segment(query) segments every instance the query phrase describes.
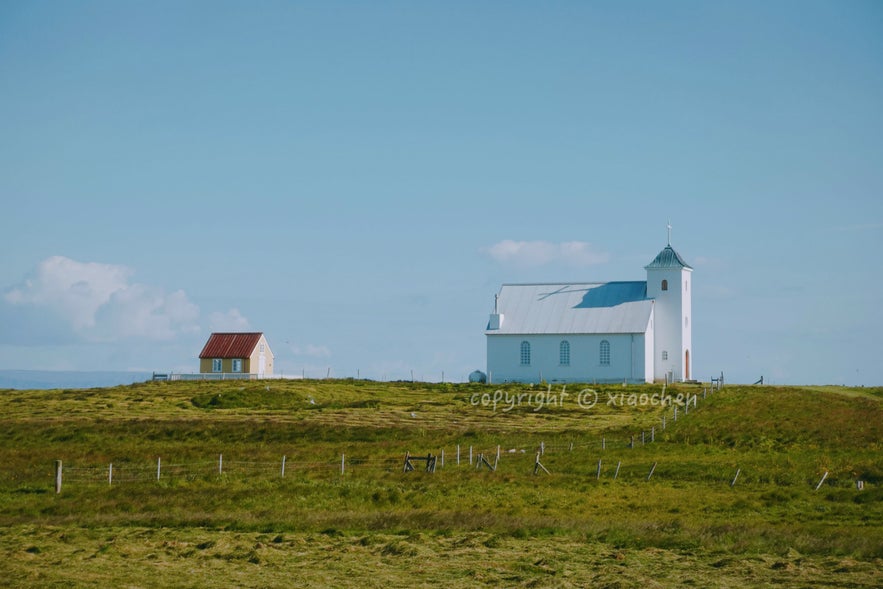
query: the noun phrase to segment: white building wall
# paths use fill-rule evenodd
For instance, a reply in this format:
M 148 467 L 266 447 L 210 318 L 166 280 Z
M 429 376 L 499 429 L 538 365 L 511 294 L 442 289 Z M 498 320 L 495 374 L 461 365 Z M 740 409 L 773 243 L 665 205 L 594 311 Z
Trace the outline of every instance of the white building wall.
M 654 308 L 655 321 L 654 380 L 664 380 L 669 372 L 675 381 L 685 380 L 687 350 L 692 354 L 691 339 L 692 322 L 691 311 L 691 269 L 679 268 L 647 269 L 647 297 L 655 299 Z M 663 280 L 667 282 L 667 290 L 662 290 Z M 663 354 L 667 352 L 667 359 L 663 359 Z
M 487 368 L 490 381 L 495 383 L 510 382 L 537 383 L 541 381 L 552 382 L 619 382 L 624 380 L 643 382 L 652 377 L 652 362 L 648 367 L 647 358 L 648 344 L 652 349 L 652 344 L 642 332 L 637 334 L 487 335 Z M 565 340 L 570 343 L 570 365 L 560 365 L 560 343 Z M 525 340 L 531 345 L 531 363 L 526 366 L 521 365 L 521 344 Z M 610 365 L 602 365 L 600 361 L 601 340 L 610 342 Z

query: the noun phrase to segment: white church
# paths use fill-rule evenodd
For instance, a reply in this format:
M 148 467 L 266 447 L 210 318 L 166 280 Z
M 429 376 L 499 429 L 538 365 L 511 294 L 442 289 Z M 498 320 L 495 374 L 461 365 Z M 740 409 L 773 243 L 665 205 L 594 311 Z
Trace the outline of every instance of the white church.
M 486 328 L 488 381 L 493 383 L 514 382 L 580 383 L 679 381 L 690 380 L 692 365 L 691 329 L 691 268 L 671 246 L 669 229 L 669 243 L 646 267 L 646 281 L 591 283 L 503 284 L 495 299 L 495 307 Z

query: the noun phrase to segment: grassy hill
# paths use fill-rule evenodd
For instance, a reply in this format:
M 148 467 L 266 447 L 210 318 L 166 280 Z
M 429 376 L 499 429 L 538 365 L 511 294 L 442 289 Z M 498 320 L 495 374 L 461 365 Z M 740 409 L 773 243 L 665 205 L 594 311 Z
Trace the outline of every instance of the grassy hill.
M 387 383 L 348 381 L 160 382 L 91 390 L 0 391 L 0 574 L 13 585 L 254 586 L 665 586 L 676 585 L 879 586 L 883 580 L 883 389 L 828 387 L 729 387 L 710 395 L 700 386 L 550 386 Z M 405 453 L 437 456 L 436 472 L 403 472 Z M 54 461 L 63 461 L 63 492 L 54 494 Z M 498 469 L 475 466 L 480 453 Z M 538 452 L 547 474 L 535 466 Z

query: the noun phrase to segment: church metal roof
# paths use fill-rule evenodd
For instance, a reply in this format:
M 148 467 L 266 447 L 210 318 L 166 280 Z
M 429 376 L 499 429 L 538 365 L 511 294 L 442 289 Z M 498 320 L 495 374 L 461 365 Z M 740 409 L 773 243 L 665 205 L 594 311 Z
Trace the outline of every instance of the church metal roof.
M 679 268 L 683 268 L 692 269 L 674 249 L 669 244 L 662 250 L 650 264 L 645 267 L 645 269 L 656 269 Z
M 497 302 L 498 313 L 504 315 L 501 329 L 486 330 L 487 335 L 504 334 L 597 334 L 642 333 L 646 331 L 652 310 L 653 301 L 646 298 L 646 281 L 628 282 L 533 284 L 503 284 Z

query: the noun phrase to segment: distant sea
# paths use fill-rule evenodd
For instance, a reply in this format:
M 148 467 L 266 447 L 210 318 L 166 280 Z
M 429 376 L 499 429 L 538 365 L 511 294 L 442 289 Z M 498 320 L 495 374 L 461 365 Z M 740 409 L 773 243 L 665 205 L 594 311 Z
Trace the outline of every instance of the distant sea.
M 61 389 L 106 387 L 131 384 L 137 382 L 143 382 L 153 377 L 151 372 L 97 371 L 47 371 L 25 370 L 0 370 L 0 389 Z

